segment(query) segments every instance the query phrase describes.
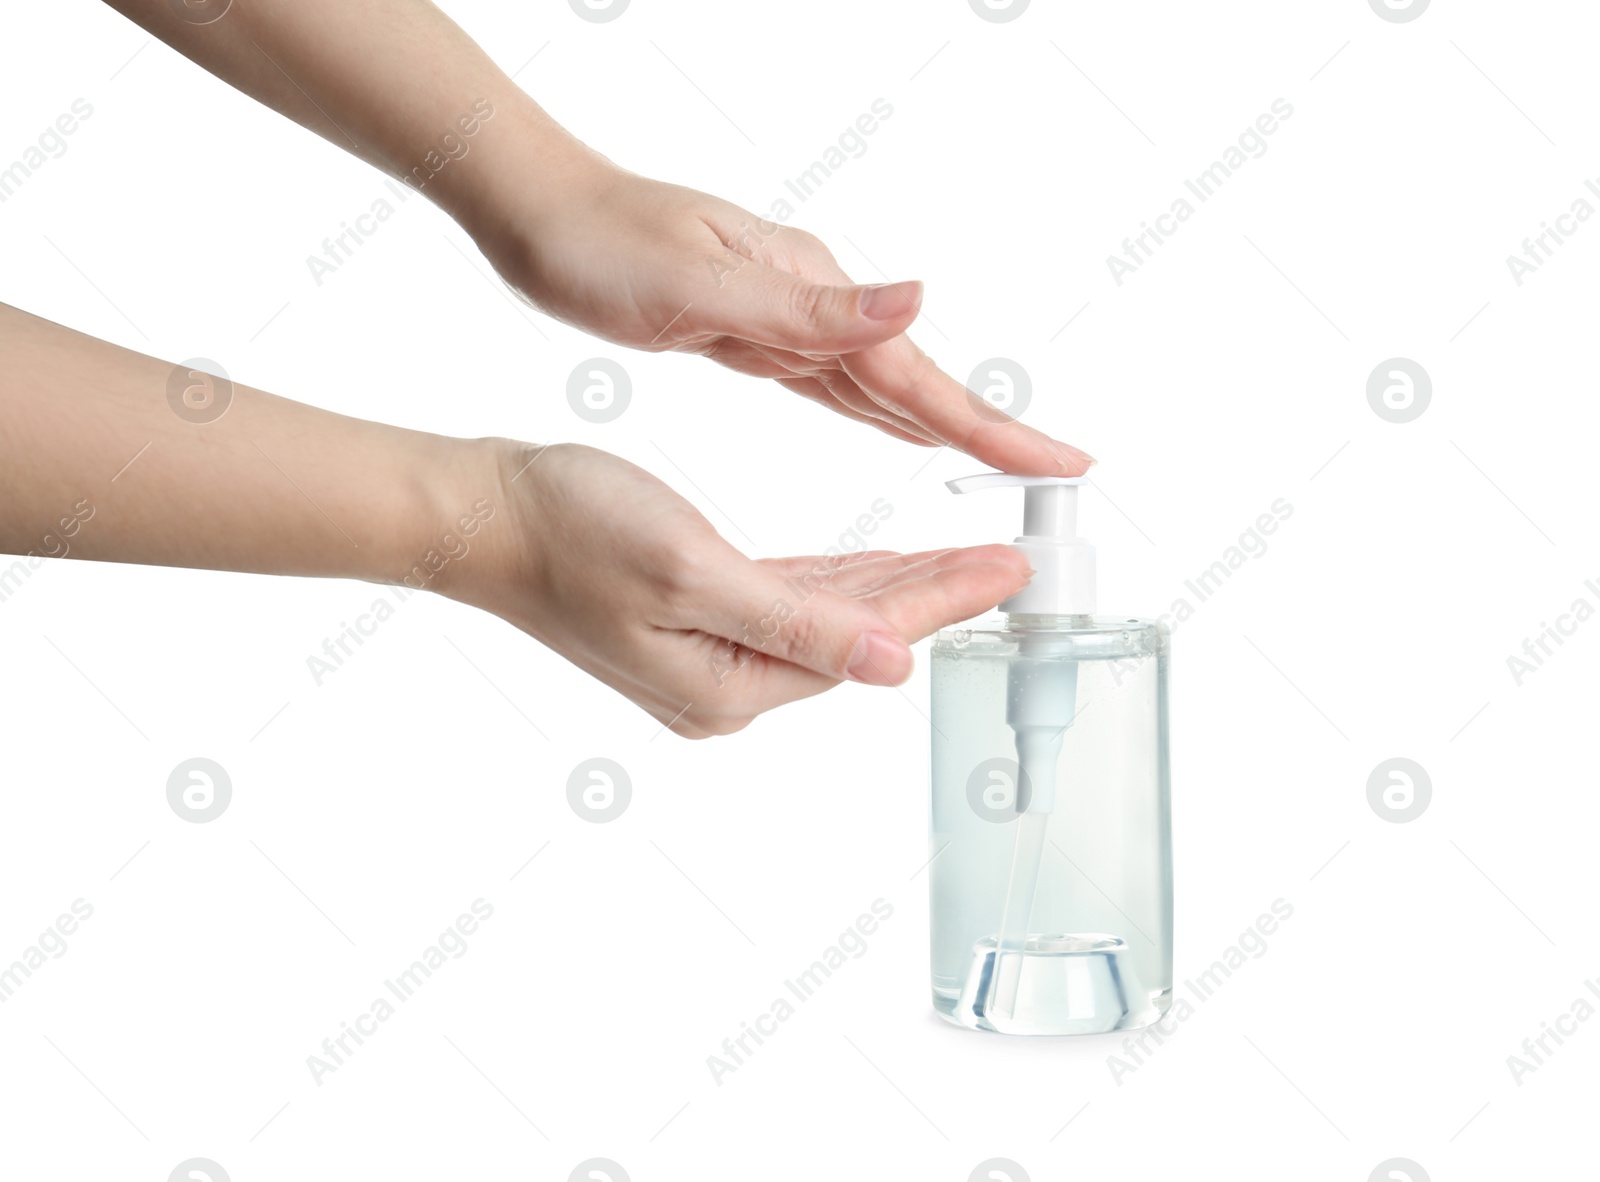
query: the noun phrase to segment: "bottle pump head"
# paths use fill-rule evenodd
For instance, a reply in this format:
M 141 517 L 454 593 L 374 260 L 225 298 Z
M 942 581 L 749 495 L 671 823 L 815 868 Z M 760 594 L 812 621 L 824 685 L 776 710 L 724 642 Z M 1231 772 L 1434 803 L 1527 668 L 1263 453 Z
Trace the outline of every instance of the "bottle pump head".
M 1087 478 L 1017 476 L 1000 473 L 984 473 L 949 481 L 946 486 L 956 495 L 1002 487 L 1022 487 L 1025 499 L 1023 533 L 1013 544 L 1025 555 L 1036 572 L 1028 586 L 1000 605 L 1003 611 L 1014 614 L 1062 615 L 1092 615 L 1096 609 L 1096 561 L 1094 545 L 1078 537 L 1076 526 L 1078 491 Z

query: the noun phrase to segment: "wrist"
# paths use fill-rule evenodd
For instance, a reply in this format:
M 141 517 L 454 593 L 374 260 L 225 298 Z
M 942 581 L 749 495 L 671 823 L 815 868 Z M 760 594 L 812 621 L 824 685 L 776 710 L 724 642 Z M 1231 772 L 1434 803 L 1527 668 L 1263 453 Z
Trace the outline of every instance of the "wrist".
M 500 612 L 508 589 L 527 577 L 528 551 L 517 492 L 527 476 L 518 472 L 539 452 L 537 447 L 502 438 L 449 439 L 447 453 L 435 466 L 427 483 L 427 508 L 409 542 L 411 548 L 392 580 L 414 590 L 431 591 L 487 610 Z
M 474 152 L 462 162 L 475 167 L 463 170 L 453 179 L 453 188 L 439 196 L 440 205 L 457 221 L 503 278 L 529 295 L 539 286 L 537 276 L 546 243 L 626 173 L 560 127 L 530 102 L 502 112 L 494 124 L 486 125 Z

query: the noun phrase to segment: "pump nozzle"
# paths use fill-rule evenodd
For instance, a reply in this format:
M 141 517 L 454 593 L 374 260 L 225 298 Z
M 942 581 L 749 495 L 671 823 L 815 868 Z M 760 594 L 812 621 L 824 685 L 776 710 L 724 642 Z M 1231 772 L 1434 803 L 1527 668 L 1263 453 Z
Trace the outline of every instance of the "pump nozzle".
M 1088 481 L 1085 477 L 1034 477 L 992 473 L 983 473 L 946 482 L 949 489 L 956 495 L 1009 486 L 1025 489 L 1023 534 L 1015 539 L 1014 546 L 1028 558 L 1036 573 L 1027 587 L 1001 605 L 1002 610 L 1016 614 L 1062 615 L 1093 614 L 1096 609 L 1096 563 L 1094 546 L 1077 536 L 1076 520 L 1079 487 Z

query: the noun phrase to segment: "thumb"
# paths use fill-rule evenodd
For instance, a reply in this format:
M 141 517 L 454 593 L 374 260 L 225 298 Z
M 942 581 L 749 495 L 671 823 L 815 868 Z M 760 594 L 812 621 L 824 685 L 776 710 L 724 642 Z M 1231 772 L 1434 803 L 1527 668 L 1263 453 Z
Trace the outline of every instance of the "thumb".
M 898 686 L 910 678 L 913 662 L 912 652 L 887 617 L 865 601 L 831 591 L 826 586 L 838 569 L 837 559 L 819 558 L 811 569 L 781 574 L 752 563 L 742 578 L 714 603 L 705 605 L 711 617 L 705 621 L 707 631 L 772 658 L 796 665 L 836 680 L 851 680 L 871 685 Z
M 839 354 L 856 352 L 900 335 L 917 319 L 924 289 L 920 281 L 858 286 L 820 284 L 765 265 L 748 264 L 725 278 L 715 297 L 708 301 L 701 314 L 707 328 L 763 346 L 810 354 Z

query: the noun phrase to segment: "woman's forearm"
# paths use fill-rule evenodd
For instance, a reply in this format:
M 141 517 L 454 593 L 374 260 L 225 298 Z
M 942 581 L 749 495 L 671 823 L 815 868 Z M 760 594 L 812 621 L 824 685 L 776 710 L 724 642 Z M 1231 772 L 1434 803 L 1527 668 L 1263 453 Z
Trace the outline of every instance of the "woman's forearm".
M 473 491 L 479 445 L 340 416 L 129 351 L 0 304 L 0 552 L 280 574 L 350 577 L 382 582 L 403 582 L 475 498 L 493 490 Z
M 230 0 L 105 0 L 108 4 L 224 81 L 429 196 L 475 236 L 504 233 L 504 222 L 536 211 L 539 191 L 553 192 L 599 159 L 551 119 L 446 14 L 426 0 Z

